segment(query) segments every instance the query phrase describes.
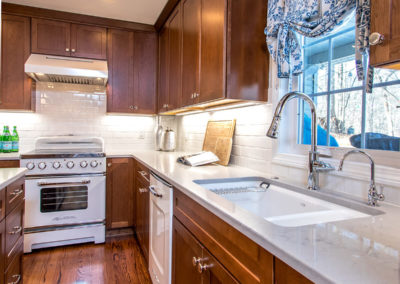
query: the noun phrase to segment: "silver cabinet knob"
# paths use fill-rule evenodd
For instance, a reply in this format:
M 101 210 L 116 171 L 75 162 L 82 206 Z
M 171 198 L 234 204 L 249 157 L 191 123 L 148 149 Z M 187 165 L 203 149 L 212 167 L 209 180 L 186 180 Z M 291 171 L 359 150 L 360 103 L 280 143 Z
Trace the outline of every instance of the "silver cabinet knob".
M 90 164 L 91 167 L 94 168 L 98 166 L 98 162 L 96 161 L 91 161 Z
M 70 49 L 72 50 L 70 51 L 74 53 L 76 50 L 74 49 Z
M 373 32 L 375 33 L 370 34 L 369 39 L 369 43 L 371 46 L 378 45 L 382 44 L 384 40 L 384 35 L 381 34 L 377 32 Z
M 81 161 L 80 164 L 81 168 L 86 168 L 88 166 L 88 162 L 86 161 Z
M 68 161 L 70 162 L 67 162 L 66 166 L 68 167 L 66 168 L 72 169 L 75 165 L 73 161 Z
M 28 162 L 26 166 L 27 169 L 29 170 L 33 170 L 35 168 L 35 164 L 31 162 Z
M 54 162 L 53 165 L 54 170 L 55 169 L 59 169 L 61 166 L 60 162 Z
M 133 109 L 136 110 L 140 109 L 138 107 L 138 106 L 135 105 Z
M 65 51 L 68 52 L 71 50 L 68 48 L 66 48 Z
M 38 164 L 38 168 L 42 170 L 44 170 L 46 167 L 47 166 L 45 162 L 41 162 Z

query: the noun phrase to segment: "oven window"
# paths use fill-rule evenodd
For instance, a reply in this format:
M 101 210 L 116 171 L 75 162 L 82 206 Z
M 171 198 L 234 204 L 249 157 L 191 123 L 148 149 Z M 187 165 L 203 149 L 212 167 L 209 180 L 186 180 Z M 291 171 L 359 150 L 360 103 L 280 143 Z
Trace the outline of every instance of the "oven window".
M 57 187 L 41 188 L 41 212 L 43 213 L 65 211 L 74 210 L 78 210 L 87 209 L 88 205 L 88 186 L 74 186 L 72 187 Z

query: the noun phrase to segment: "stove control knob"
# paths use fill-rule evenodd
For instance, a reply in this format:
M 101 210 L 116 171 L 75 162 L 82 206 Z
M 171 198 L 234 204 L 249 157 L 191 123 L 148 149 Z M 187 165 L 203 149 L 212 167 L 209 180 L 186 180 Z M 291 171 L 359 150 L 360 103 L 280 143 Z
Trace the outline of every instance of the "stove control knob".
M 81 161 L 80 164 L 81 168 L 86 168 L 88 166 L 88 162 L 86 161 Z
M 67 162 L 66 166 L 67 164 L 67 168 L 72 169 L 75 165 L 73 161 L 68 161 L 70 162 Z
M 26 168 L 29 170 L 33 170 L 35 168 L 35 164 L 33 162 L 29 162 L 26 164 Z
M 60 162 L 54 162 L 53 165 L 54 170 L 55 169 L 59 169 L 61 166 Z
M 96 168 L 98 166 L 98 162 L 95 160 L 90 162 L 90 166 L 93 168 Z
M 38 164 L 38 168 L 41 170 L 44 170 L 46 167 L 46 163 L 45 162 L 41 162 Z

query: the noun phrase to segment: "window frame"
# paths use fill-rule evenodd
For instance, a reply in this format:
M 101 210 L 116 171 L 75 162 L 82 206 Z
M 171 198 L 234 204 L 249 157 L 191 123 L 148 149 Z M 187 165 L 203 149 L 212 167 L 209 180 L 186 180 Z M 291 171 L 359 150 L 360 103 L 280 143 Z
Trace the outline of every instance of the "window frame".
M 366 139 L 367 103 L 366 78 L 364 78 L 362 85 L 349 88 L 339 89 L 332 89 L 333 61 L 333 43 L 334 39 L 342 35 L 355 29 L 356 27 L 352 26 L 331 34 L 307 44 L 305 42 L 305 36 L 300 37 L 303 59 L 303 71 L 305 68 L 305 49 L 322 42 L 328 41 L 328 47 L 329 45 L 327 67 L 328 71 L 327 78 L 327 87 L 326 91 L 310 94 L 306 93 L 315 101 L 316 98 L 320 96 L 326 96 L 327 100 L 327 130 L 326 128 L 327 136 L 327 145 L 318 145 L 323 147 L 350 149 L 348 147 L 334 146 L 330 146 L 331 120 L 331 96 L 337 94 L 357 91 L 361 91 L 361 99 L 362 97 L 361 106 L 361 145 L 360 149 L 369 150 L 375 150 L 366 148 Z M 298 102 L 298 113 L 297 122 L 298 128 L 297 143 L 303 146 L 303 138 L 304 130 L 303 132 L 304 112 L 304 102 Z M 400 80 L 394 80 L 396 81 L 385 82 L 373 84 L 373 88 L 377 88 L 395 85 L 400 85 Z M 304 72 L 299 77 L 298 87 L 304 92 L 306 87 L 304 77 L 305 73 Z M 368 58 L 364 54 L 364 63 L 368 62 Z M 396 152 L 397 151 L 379 150 L 378 151 Z M 366 63 L 363 70 L 367 70 L 367 65 Z

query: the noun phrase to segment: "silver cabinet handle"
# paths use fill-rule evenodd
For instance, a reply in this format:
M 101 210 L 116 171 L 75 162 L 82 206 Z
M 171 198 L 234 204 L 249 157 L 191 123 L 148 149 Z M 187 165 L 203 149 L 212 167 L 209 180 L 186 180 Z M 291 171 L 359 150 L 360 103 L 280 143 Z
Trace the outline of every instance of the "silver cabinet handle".
M 145 193 L 149 191 L 145 188 L 139 188 L 139 193 L 142 193 L 140 194 Z
M 371 46 L 378 45 L 382 44 L 384 40 L 384 35 L 381 34 L 377 32 L 373 32 L 375 33 L 370 34 L 369 39 L 369 43 Z
M 17 196 L 18 196 L 24 192 L 22 189 L 17 189 L 15 190 L 11 193 L 9 194 L 16 197 Z
M 36 184 L 39 186 L 52 186 L 69 185 L 74 185 L 85 184 L 89 184 L 92 182 L 89 180 L 83 180 L 80 182 L 63 182 L 57 183 L 39 182 Z
M 107 166 L 110 167 L 112 166 L 112 163 L 108 163 Z
M 18 234 L 22 231 L 22 227 L 20 226 L 17 226 L 13 227 L 14 231 L 10 231 L 9 234 L 12 235 Z
M 163 196 L 163 195 L 155 191 L 155 190 L 154 186 L 149 186 L 150 193 L 154 195 L 155 197 L 162 198 Z
M 17 284 L 19 283 L 21 279 L 21 275 L 20 274 L 16 274 L 11 276 L 13 277 L 11 278 L 15 278 L 16 280 L 12 282 L 8 282 L 7 284 Z
M 74 53 L 76 50 L 75 49 L 71 49 L 72 52 Z
M 202 264 L 200 261 L 197 265 L 197 269 L 198 273 L 202 274 L 204 272 L 209 269 L 213 267 L 213 265 L 211 264 Z
M 193 267 L 196 267 L 198 263 L 202 262 L 201 261 L 201 258 L 197 257 L 198 258 L 194 257 L 193 256 L 192 261 Z
M 66 48 L 65 51 L 68 52 L 71 50 L 68 48 Z

